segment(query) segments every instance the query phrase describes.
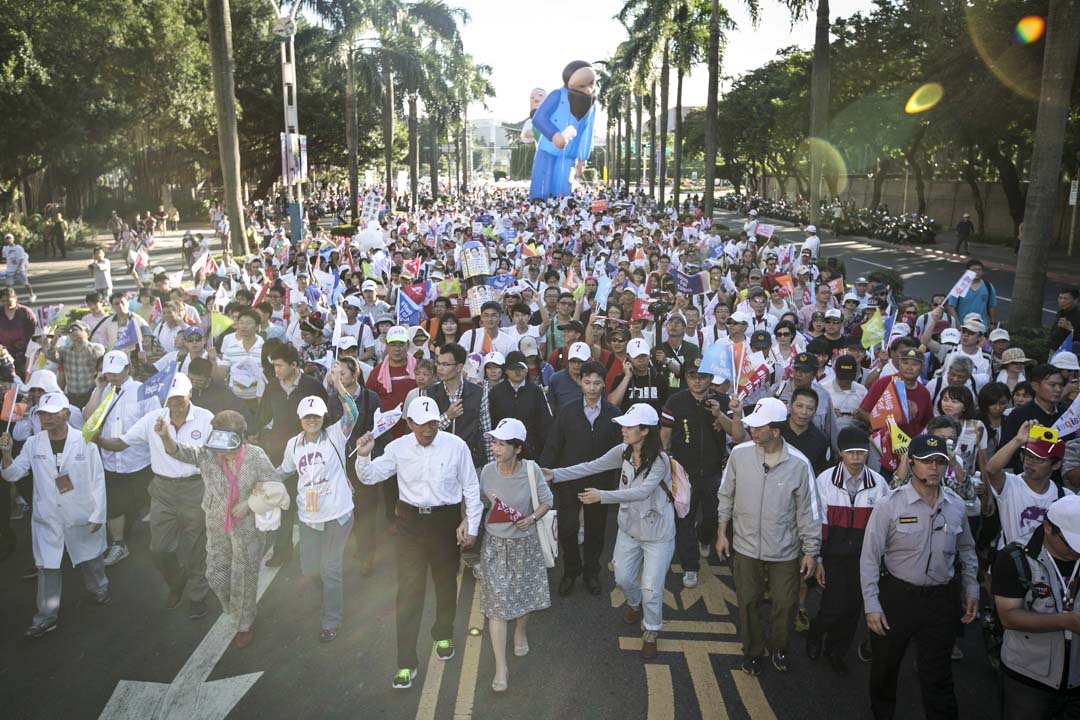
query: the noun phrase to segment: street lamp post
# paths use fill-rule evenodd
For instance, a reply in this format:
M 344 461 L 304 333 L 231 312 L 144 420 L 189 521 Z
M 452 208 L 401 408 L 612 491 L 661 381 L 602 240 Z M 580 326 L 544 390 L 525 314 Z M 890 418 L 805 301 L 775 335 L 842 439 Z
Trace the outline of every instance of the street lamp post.
M 291 237 L 298 246 L 302 241 L 303 235 L 302 188 L 300 160 L 300 155 L 292 154 L 292 136 L 298 134 L 298 117 L 295 49 L 294 41 L 296 29 L 295 19 L 300 6 L 300 0 L 295 0 L 290 13 L 286 16 L 278 17 L 275 26 L 275 32 L 280 39 L 285 141 L 282 147 L 285 176 L 283 180 L 286 186 Z

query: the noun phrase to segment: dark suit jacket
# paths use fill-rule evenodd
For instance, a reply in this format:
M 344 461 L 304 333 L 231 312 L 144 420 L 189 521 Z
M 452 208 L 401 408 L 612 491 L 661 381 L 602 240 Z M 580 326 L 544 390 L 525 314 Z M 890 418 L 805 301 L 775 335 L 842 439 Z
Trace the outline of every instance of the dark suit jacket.
M 463 414 L 451 422 L 448 431 L 460 438 L 469 446 L 475 466 L 480 467 L 487 463 L 483 447 L 480 421 L 482 408 L 481 409 L 483 391 L 479 386 L 462 379 L 461 399 L 463 404 Z M 435 401 L 441 413 L 445 413 L 450 405 L 448 393 L 443 383 L 439 382 L 428 389 L 427 395 Z

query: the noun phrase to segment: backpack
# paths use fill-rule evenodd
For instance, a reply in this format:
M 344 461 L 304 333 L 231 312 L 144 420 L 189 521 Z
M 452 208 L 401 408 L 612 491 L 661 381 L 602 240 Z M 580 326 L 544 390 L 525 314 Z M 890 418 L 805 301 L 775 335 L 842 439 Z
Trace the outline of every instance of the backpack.
M 667 483 L 661 480 L 660 484 L 669 500 L 675 507 L 677 518 L 685 518 L 689 514 L 691 495 L 691 488 L 688 475 L 684 467 L 674 457 L 669 457 L 671 476 L 671 483 L 670 490 Z
M 1003 642 L 1004 626 L 1000 623 L 995 604 L 991 604 L 991 615 L 985 619 L 983 628 L 984 642 L 990 664 L 996 669 L 1000 666 L 1000 652 Z M 1032 580 L 1031 569 L 1024 556 L 1026 548 L 1018 542 L 1013 542 L 1004 546 L 1000 551 L 1006 554 L 1013 562 L 1016 568 L 1018 579 L 1026 597 L 1032 586 Z

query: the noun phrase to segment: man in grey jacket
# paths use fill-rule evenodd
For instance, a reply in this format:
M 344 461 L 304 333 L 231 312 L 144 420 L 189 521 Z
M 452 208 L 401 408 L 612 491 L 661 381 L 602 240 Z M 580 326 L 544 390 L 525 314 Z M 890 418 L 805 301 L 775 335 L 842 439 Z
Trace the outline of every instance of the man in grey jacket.
M 777 398 L 763 398 L 743 421 L 749 428 L 751 441 L 737 446 L 731 451 L 718 493 L 719 524 L 716 545 L 721 560 L 733 553 L 733 577 L 736 587 L 743 644 L 742 670 L 752 675 L 760 674 L 766 656 L 771 654 L 772 664 L 781 673 L 790 669 L 787 653 L 788 638 L 797 605 L 800 579 L 813 576 L 821 542 L 821 522 L 813 483 L 814 475 L 807 457 L 783 440 L 781 433 L 787 421 L 787 407 Z M 771 611 L 766 644 L 766 626 L 761 616 L 766 580 L 771 594 Z M 733 540 L 729 542 L 726 530 L 734 515 Z

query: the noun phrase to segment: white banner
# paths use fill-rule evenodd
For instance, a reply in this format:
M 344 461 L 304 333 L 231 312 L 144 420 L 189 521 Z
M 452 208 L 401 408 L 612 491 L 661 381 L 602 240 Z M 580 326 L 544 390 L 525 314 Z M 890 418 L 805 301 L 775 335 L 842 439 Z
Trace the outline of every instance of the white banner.
M 964 297 L 967 293 L 975 277 L 975 273 L 971 270 L 967 270 L 956 283 L 950 292 L 948 296 L 959 298 Z

